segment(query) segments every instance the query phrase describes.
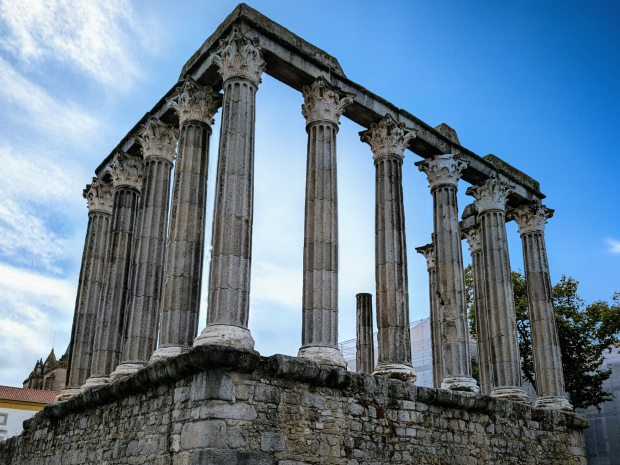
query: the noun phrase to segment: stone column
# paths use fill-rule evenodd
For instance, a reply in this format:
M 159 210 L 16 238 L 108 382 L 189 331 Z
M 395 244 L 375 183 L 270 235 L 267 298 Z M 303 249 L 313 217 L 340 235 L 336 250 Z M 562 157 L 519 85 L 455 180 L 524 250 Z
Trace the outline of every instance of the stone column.
M 197 333 L 201 291 L 204 245 L 209 149 L 213 120 L 221 101 L 221 95 L 187 77 L 184 84 L 166 101 L 180 119 L 180 134 L 177 159 L 175 167 L 169 228 L 166 253 L 165 278 L 161 306 L 161 323 L 158 348 L 151 356 L 151 362 L 177 355 L 191 347 Z
M 99 300 L 103 279 L 104 259 L 110 226 L 112 207 L 112 186 L 94 177 L 92 183 L 86 186 L 82 195 L 87 201 L 89 210 L 88 223 L 82 259 L 71 338 L 66 379 L 66 386 L 55 400 L 65 400 L 80 392 L 80 387 L 84 384 L 90 373 L 95 327 L 93 323 L 96 319 Z
M 488 316 L 488 328 L 490 340 L 490 349 L 492 396 L 531 404 L 531 400 L 522 387 L 520 359 L 511 273 L 505 224 L 505 207 L 508 195 L 513 192 L 513 187 L 495 178 L 490 178 L 468 189 L 467 194 L 475 197 L 482 240 L 482 256 L 484 273 L 486 309 Z
M 368 293 L 361 293 L 356 295 L 356 315 L 357 319 L 356 324 L 356 372 L 363 373 L 371 374 L 374 370 L 374 351 L 372 307 L 372 295 Z
M 433 384 L 435 388 L 440 388 L 444 378 L 442 338 L 441 333 L 441 310 L 437 303 L 435 255 L 435 251 L 434 244 L 432 243 L 421 247 L 415 248 L 417 252 L 423 255 L 426 259 L 429 278 L 430 327 L 431 331 L 432 362 L 433 380 Z
M 223 79 L 224 95 L 217 175 L 217 182 L 212 235 L 212 256 L 210 266 L 207 326 L 195 341 L 194 345 L 216 343 L 254 349 L 254 341 L 248 328 L 249 310 L 253 212 L 254 167 L 255 95 L 266 65 L 257 41 L 246 38 L 235 25 L 229 37 L 220 42 L 220 47 L 213 57 Z
M 457 200 L 457 184 L 463 170 L 468 166 L 464 163 L 459 161 L 451 154 L 444 154 L 416 163 L 419 169 L 427 175 L 433 199 L 434 237 L 437 292 L 437 300 L 440 307 L 444 378 L 441 385 L 443 389 L 474 392 L 480 391 L 476 382 L 471 375 L 471 358 L 469 346 L 469 332 L 463 270 L 463 262 Z
M 553 298 L 544 235 L 545 221 L 553 215 L 553 210 L 549 209 L 537 202 L 518 207 L 512 211 L 519 228 L 519 233 L 522 239 L 523 253 L 528 299 L 529 316 L 531 327 L 534 368 L 536 375 L 536 387 L 538 399 L 534 407 L 541 408 L 551 408 L 571 411 L 572 407 L 567 399 L 565 394 L 561 353 L 560 349 L 553 302 Z
M 302 332 L 302 346 L 299 351 L 298 356 L 313 360 L 320 364 L 347 367 L 338 346 L 338 243 L 336 135 L 338 131 L 339 119 L 347 105 L 352 104 L 352 97 L 341 92 L 339 88 L 330 85 L 324 77 L 318 77 L 311 86 L 303 86 L 304 103 L 302 107 L 302 114 L 306 120 L 306 131 L 308 135 L 306 185 L 303 273 Z
M 135 372 L 147 364 L 156 347 L 160 308 L 163 274 L 166 235 L 168 223 L 168 214 L 171 174 L 178 135 L 178 131 L 170 124 L 165 124 L 153 117 L 149 117 L 145 125 L 143 125 L 136 139 L 141 144 L 144 158 L 144 172 L 137 216 L 136 235 L 133 261 L 132 282 L 126 315 L 125 334 L 121 363 L 111 375 L 113 379 Z
M 369 129 L 359 133 L 362 141 L 371 145 L 376 171 L 376 303 L 378 335 L 378 364 L 373 373 L 414 383 L 417 377 L 411 363 L 411 351 L 409 313 L 407 265 L 404 207 L 402 185 L 402 165 L 404 157 L 404 151 L 410 139 L 415 138 L 415 132 L 396 122 L 389 113 L 378 123 L 372 123 Z
M 469 249 L 471 256 L 476 327 L 480 384 L 480 389 L 482 394 L 489 395 L 492 389 L 490 359 L 490 346 L 487 309 L 486 308 L 484 270 L 482 254 L 482 240 L 479 225 L 463 231 L 469 245 Z
M 134 239 L 135 219 L 138 206 L 139 193 L 141 189 L 143 170 L 143 162 L 138 158 L 118 150 L 108 169 L 112 178 L 113 190 L 113 205 L 108 247 L 105 259 L 105 277 L 97 314 L 90 376 L 81 389 L 86 389 L 95 385 L 111 382 L 110 375 L 119 362 L 129 283 L 129 273 Z

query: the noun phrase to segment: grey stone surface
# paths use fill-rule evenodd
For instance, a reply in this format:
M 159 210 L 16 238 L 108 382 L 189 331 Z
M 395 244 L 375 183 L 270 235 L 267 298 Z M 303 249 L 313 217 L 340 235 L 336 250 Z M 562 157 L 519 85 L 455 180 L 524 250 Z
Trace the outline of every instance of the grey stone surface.
M 427 176 L 433 199 L 434 237 L 437 295 L 437 302 L 440 308 L 443 364 L 443 374 L 442 387 L 456 390 L 475 391 L 479 389 L 471 374 L 471 357 L 469 347 L 469 332 L 465 294 L 461 240 L 461 235 L 458 218 L 457 185 L 463 171 L 467 166 L 451 154 L 437 156 L 416 164 Z
M 209 342 L 209 327 L 219 325 L 248 329 L 253 213 L 255 105 L 255 97 L 264 63 L 260 52 L 260 48 L 238 30 L 234 30 L 225 41 L 227 47 L 216 54 L 220 74 L 224 77 L 223 89 L 224 93 L 216 186 L 212 241 L 212 255 L 210 267 L 207 327 L 195 343 Z M 244 339 L 236 336 L 226 339 L 227 330 L 215 335 L 218 342 L 253 347 L 253 340 L 248 330 Z M 241 63 L 243 68 L 235 71 L 233 63 Z
M 86 186 L 83 195 L 88 200 L 89 217 L 82 259 L 70 344 L 67 371 L 67 384 L 64 391 L 81 387 L 90 375 L 95 327 L 93 323 L 96 319 L 101 289 L 104 279 L 104 259 L 106 252 L 110 227 L 112 207 L 112 186 L 93 177 L 93 182 Z
M 463 232 L 464 233 L 469 245 L 471 257 L 474 298 L 476 317 L 476 337 L 478 352 L 480 387 L 482 394 L 490 395 L 492 388 L 490 348 L 490 329 L 488 325 L 489 317 L 487 311 L 485 295 L 484 263 L 482 253 L 482 239 L 479 224 Z
M 376 258 L 375 262 L 376 286 L 376 305 L 378 336 L 378 365 L 375 372 L 387 376 L 392 376 L 414 382 L 417 377 L 411 365 L 411 348 L 409 326 L 409 305 L 406 243 L 402 173 L 403 153 L 408 142 L 415 137 L 415 133 L 398 123 L 388 114 L 378 123 L 372 123 L 369 130 L 360 132 L 361 141 L 369 143 L 373 153 L 376 177 Z
M 482 239 L 482 256 L 484 268 L 485 296 L 490 341 L 492 396 L 501 397 L 527 403 L 532 402 L 522 387 L 520 359 L 517 335 L 516 317 L 511 277 L 511 272 L 505 223 L 505 208 L 507 196 L 512 192 L 512 187 L 494 178 L 490 178 L 469 188 L 466 193 L 475 197 Z
M 371 374 L 374 370 L 374 347 L 373 326 L 372 295 L 367 293 L 358 293 L 356 297 L 356 372 Z
M 161 308 L 161 325 L 158 350 L 154 354 L 154 358 L 171 355 L 191 346 L 197 333 L 203 265 L 209 147 L 213 117 L 219 107 L 221 96 L 208 87 L 204 87 L 190 79 L 185 82 L 168 100 L 179 117 L 181 130 L 178 153 L 175 168 L 166 256 L 165 280 Z
M 530 406 L 477 394 L 420 387 L 398 380 L 352 372 L 338 380 L 345 371 L 337 367 L 320 367 L 312 361 L 286 356 L 261 357 L 253 351 L 225 346 L 208 345 L 191 348 L 186 353 L 152 364 L 121 380 L 91 390 L 66 402 L 54 402 L 26 422 L 24 433 L 0 443 L 0 464 L 46 465 L 58 463 L 205 464 L 387 464 L 515 463 L 526 464 L 585 463 L 582 429 L 589 425 L 583 415 L 549 409 L 534 409 Z M 216 385 L 222 377 L 209 375 L 211 371 L 221 372 L 234 382 L 234 389 L 240 392 L 244 386 L 251 393 L 245 400 L 236 402 L 188 396 L 200 378 Z M 256 412 L 253 416 L 240 418 L 229 414 L 232 408 Z M 316 373 L 310 380 L 303 380 L 308 372 Z M 216 388 L 197 392 L 218 392 Z M 218 418 L 208 417 L 218 410 Z M 277 391 L 278 396 L 263 393 Z
M 119 363 L 129 283 L 129 273 L 133 247 L 136 215 L 143 171 L 143 164 L 141 160 L 125 153 L 119 152 L 111 164 L 109 170 L 114 188 L 113 193 L 113 207 L 108 246 L 105 260 L 106 264 L 105 277 L 97 313 L 91 369 L 88 382 L 107 379 Z
M 534 369 L 536 376 L 536 390 L 538 395 L 537 406 L 542 407 L 572 409 L 565 395 L 562 360 L 556 324 L 555 311 L 553 305 L 553 297 L 544 234 L 545 222 L 554 212 L 537 203 L 524 205 L 514 210 L 513 214 L 518 225 L 522 242 L 525 276 L 527 287 L 529 317 L 531 328 Z
M 147 364 L 156 347 L 163 279 L 166 235 L 168 224 L 168 212 L 172 165 L 175 155 L 178 132 L 171 124 L 165 124 L 154 118 L 150 118 L 140 134 L 143 148 L 144 164 L 144 171 L 136 224 L 132 274 L 133 276 L 125 325 L 126 329 L 121 365 L 133 365 L 130 370 Z
M 308 135 L 306 181 L 303 274 L 302 329 L 302 345 L 299 354 L 310 358 L 321 359 L 321 363 L 347 366 L 337 347 L 338 339 L 338 220 L 336 136 L 338 131 L 339 117 L 343 113 L 345 106 L 351 103 L 351 97 L 332 86 L 325 79 L 319 78 L 312 85 L 303 87 L 304 103 L 301 111 L 306 119 L 306 131 Z
M 429 276 L 429 295 L 430 315 L 432 368 L 433 378 L 433 386 L 439 389 L 444 378 L 443 357 L 441 327 L 441 309 L 438 304 L 437 300 L 436 277 L 435 252 L 435 248 L 433 243 L 420 247 L 416 248 L 416 251 L 424 256 L 427 262 L 427 269 Z

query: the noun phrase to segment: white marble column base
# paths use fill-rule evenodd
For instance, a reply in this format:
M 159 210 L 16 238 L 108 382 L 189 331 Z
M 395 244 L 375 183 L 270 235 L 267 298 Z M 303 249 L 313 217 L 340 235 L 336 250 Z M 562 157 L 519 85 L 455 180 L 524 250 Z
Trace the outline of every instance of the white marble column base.
M 73 397 L 73 396 L 78 395 L 82 392 L 80 388 L 66 388 L 61 391 L 61 392 L 55 399 L 55 401 L 64 401 L 68 400 Z
M 188 347 L 176 346 L 170 346 L 168 347 L 162 347 L 155 350 L 150 358 L 149 363 L 153 363 L 161 360 L 165 360 L 172 357 L 179 355 L 187 351 Z
M 526 404 L 531 404 L 531 399 L 524 390 L 516 388 L 501 388 L 497 389 L 493 389 L 490 395 L 493 397 L 519 402 Z
M 112 382 L 113 381 L 111 378 L 107 377 L 91 377 L 86 380 L 86 382 L 80 388 L 81 392 L 83 392 L 87 390 L 103 384 L 108 384 Z
M 397 364 L 381 363 L 376 366 L 373 374 L 382 376 L 390 378 L 398 379 L 406 382 L 415 383 L 417 375 L 412 367 L 408 365 L 402 364 Z
M 202 345 L 213 344 L 220 344 L 243 348 L 254 349 L 255 342 L 249 329 L 231 325 L 212 325 L 206 327 L 194 341 L 193 345 L 194 347 Z
M 449 378 L 445 378 L 441 384 L 441 389 L 445 389 L 449 390 L 471 392 L 478 393 L 480 389 L 475 379 L 466 377 L 451 377 Z
M 567 399 L 563 397 L 544 397 L 538 399 L 535 404 L 533 408 L 539 408 L 554 409 L 568 411 L 573 411 L 573 407 Z
M 120 364 L 110 376 L 112 380 L 116 380 L 122 377 L 131 375 L 131 374 L 135 373 L 146 365 L 138 363 L 124 363 Z
M 313 346 L 311 347 L 304 347 L 299 349 L 298 356 L 315 362 L 321 365 L 327 365 L 341 367 L 347 369 L 347 364 L 343 357 L 341 352 L 337 348 L 318 346 Z

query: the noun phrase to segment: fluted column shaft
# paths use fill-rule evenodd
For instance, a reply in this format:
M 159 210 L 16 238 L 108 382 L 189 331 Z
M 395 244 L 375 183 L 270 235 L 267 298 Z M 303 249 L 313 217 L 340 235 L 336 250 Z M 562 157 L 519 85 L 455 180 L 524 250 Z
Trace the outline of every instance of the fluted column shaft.
M 356 296 L 356 365 L 356 372 L 371 374 L 374 370 L 374 346 L 373 333 L 372 294 L 361 293 Z
M 87 186 L 84 192 L 84 197 L 88 200 L 89 208 L 88 223 L 82 259 L 75 310 L 70 343 L 65 387 L 56 400 L 64 400 L 77 393 L 90 374 L 95 328 L 95 323 L 103 280 L 104 262 L 110 227 L 112 204 L 112 195 L 111 186 L 93 178 L 93 183 Z
M 108 251 L 106 255 L 107 268 L 105 281 L 98 310 L 91 370 L 89 381 L 94 378 L 107 379 L 119 362 L 121 349 L 122 333 L 129 281 L 129 273 L 134 234 L 134 229 L 139 193 L 135 187 L 122 185 L 114 189 L 114 201 Z
M 339 128 L 332 122 L 318 121 L 307 126 L 308 133 L 305 222 L 304 236 L 303 281 L 303 307 L 302 348 L 315 347 L 337 348 L 338 322 L 338 221 L 336 135 Z
M 475 311 L 476 337 L 478 353 L 480 388 L 482 394 L 489 395 L 492 389 L 490 359 L 490 346 L 488 322 L 488 315 L 486 306 L 485 291 L 484 268 L 481 239 L 479 228 L 475 228 L 465 232 L 470 248 L 472 268 L 473 287 Z
M 536 388 L 538 396 L 536 407 L 572 410 L 572 407 L 566 398 L 565 393 L 561 353 L 556 323 L 549 269 L 544 234 L 545 220 L 552 215 L 553 211 L 537 204 L 532 204 L 520 207 L 515 212 L 516 220 L 519 225 L 519 230 L 522 241 L 529 314 L 531 329 L 534 370 L 536 377 Z
M 166 240 L 172 161 L 166 158 L 154 156 L 145 159 L 143 183 L 137 217 L 136 235 L 133 265 L 133 280 L 127 315 L 126 331 L 120 370 L 114 371 L 120 375 L 130 373 L 147 364 L 156 347 L 162 289 Z

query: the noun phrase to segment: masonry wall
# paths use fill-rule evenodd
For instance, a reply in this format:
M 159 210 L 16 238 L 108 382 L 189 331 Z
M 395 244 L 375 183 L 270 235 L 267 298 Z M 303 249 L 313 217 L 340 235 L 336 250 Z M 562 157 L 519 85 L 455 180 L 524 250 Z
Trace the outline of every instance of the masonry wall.
M 201 346 L 173 359 L 153 364 L 132 376 L 106 386 L 100 386 L 66 402 L 53 403 L 26 422 L 23 434 L 0 443 L 0 464 L 109 464 L 212 465 L 396 464 L 585 464 L 583 433 L 588 421 L 580 414 L 532 409 L 528 406 L 479 395 L 420 387 L 393 380 L 323 367 L 301 359 L 278 355 L 264 359 L 253 351 L 217 346 Z

